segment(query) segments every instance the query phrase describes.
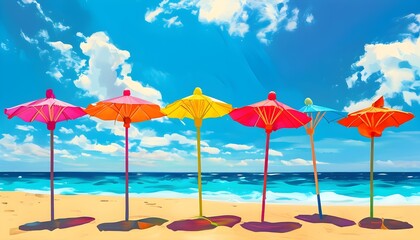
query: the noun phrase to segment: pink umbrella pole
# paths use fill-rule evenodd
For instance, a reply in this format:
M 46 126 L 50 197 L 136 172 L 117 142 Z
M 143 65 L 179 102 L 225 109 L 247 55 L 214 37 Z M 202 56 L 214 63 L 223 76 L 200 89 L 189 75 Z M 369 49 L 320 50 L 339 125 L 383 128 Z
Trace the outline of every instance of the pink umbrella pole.
M 128 221 L 129 217 L 129 179 L 128 172 L 129 174 L 128 159 L 128 127 L 125 127 L 125 165 L 125 203 L 126 207 L 125 212 L 125 220 Z
M 265 154 L 264 173 L 264 179 L 263 188 L 262 205 L 261 222 L 264 222 L 265 210 L 266 191 L 267 181 L 268 164 L 269 146 L 269 142 L 271 130 L 266 130 L 266 149 Z
M 55 220 L 54 219 L 54 130 L 50 130 L 50 193 L 51 211 L 51 221 Z
M 50 130 L 50 196 L 51 214 L 51 221 L 54 221 L 54 136 L 55 122 L 47 122 L 47 129 Z

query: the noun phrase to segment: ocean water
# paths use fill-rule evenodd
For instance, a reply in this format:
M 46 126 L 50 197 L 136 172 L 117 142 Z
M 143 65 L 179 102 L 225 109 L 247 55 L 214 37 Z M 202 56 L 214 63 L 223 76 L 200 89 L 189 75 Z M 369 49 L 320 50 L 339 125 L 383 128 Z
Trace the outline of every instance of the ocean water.
M 262 197 L 263 173 L 202 173 L 203 198 L 209 200 L 215 200 L 233 202 L 260 202 Z M 130 197 L 187 198 L 197 198 L 197 173 L 129 173 Z M 369 173 L 319 173 L 319 181 L 323 205 L 367 205 L 369 201 Z M 72 195 L 84 194 L 95 195 L 124 195 L 125 183 L 125 173 L 56 172 L 55 177 L 55 194 Z M 316 199 L 313 173 L 269 173 L 267 187 L 267 203 L 274 203 L 308 205 L 316 205 Z M 374 177 L 375 197 L 375 205 L 420 205 L 420 173 L 403 173 L 392 172 L 388 173 L 375 173 Z M 49 194 L 49 172 L 36 173 L 24 172 L 0 172 L 0 191 L 19 191 L 33 193 L 42 193 Z

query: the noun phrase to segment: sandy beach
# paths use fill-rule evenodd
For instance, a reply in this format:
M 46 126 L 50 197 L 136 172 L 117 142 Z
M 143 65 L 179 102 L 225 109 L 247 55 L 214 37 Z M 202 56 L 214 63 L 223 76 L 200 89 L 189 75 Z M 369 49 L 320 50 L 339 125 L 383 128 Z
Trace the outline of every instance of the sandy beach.
M 309 223 L 295 219 L 294 216 L 301 214 L 311 214 L 316 213 L 316 206 L 308 206 L 271 204 L 267 204 L 266 221 L 272 222 L 289 221 L 302 223 L 302 228 L 286 233 L 256 233 L 244 229 L 238 224 L 232 228 L 226 227 L 218 227 L 214 229 L 194 232 L 173 231 L 165 227 L 170 223 L 177 220 L 194 218 L 197 214 L 197 199 L 155 199 L 131 198 L 130 207 L 130 219 L 134 220 L 148 217 L 159 217 L 169 220 L 164 225 L 142 230 L 132 230 L 128 232 L 101 232 L 96 228 L 99 223 L 122 221 L 124 217 L 124 198 L 111 196 L 93 196 L 87 195 L 69 196 L 59 195 L 55 196 L 56 218 L 64 218 L 86 216 L 94 217 L 95 221 L 79 226 L 65 229 L 47 230 L 26 232 L 19 230 L 18 226 L 29 222 L 49 220 L 49 195 L 14 192 L 0 192 L 0 239 L 21 240 L 32 240 L 99 239 L 192 239 L 224 239 L 228 240 L 243 239 L 370 239 L 397 239 L 416 240 L 420 234 L 420 219 L 418 215 L 420 206 L 375 206 L 375 217 L 388 218 L 409 222 L 415 228 L 406 230 L 377 230 L 363 229 L 356 225 L 342 228 L 329 224 L 319 224 Z M 242 217 L 242 222 L 253 221 L 258 221 L 260 216 L 260 203 L 235 203 L 208 201 L 204 201 L 204 215 L 208 216 L 225 215 L 234 215 Z M 357 222 L 368 215 L 369 211 L 368 206 L 324 206 L 324 213 L 349 219 Z

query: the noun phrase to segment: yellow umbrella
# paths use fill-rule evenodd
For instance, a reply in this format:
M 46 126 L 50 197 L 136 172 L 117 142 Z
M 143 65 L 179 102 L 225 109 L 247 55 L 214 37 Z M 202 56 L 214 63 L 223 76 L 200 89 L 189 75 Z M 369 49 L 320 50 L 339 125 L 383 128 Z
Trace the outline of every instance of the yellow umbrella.
M 202 199 L 201 176 L 201 163 L 200 140 L 200 128 L 202 125 L 202 120 L 206 118 L 215 118 L 224 116 L 232 111 L 232 106 L 226 103 L 202 94 L 201 88 L 196 87 L 192 95 L 189 96 L 176 101 L 168 105 L 163 109 L 161 111 L 171 118 L 177 118 L 181 119 L 185 118 L 189 118 L 194 120 L 195 126 L 197 129 L 197 150 L 198 172 L 198 179 L 199 201 L 199 216 L 202 217 Z

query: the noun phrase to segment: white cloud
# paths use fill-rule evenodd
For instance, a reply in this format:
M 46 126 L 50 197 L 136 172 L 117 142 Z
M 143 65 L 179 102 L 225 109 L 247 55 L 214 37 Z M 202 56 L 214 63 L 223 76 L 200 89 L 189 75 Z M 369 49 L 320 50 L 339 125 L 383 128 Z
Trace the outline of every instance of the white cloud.
M 220 149 L 213 147 L 202 147 L 201 150 L 201 152 L 205 152 L 211 154 L 218 154 L 220 153 Z
M 103 32 L 96 32 L 86 39 L 86 41 L 80 44 L 83 54 L 89 57 L 89 64 L 88 68 L 80 74 L 78 79 L 73 82 L 79 88 L 85 91 L 87 95 L 96 97 L 101 100 L 118 96 L 122 94 L 123 90 L 127 88 L 131 90 L 133 95 L 158 104 L 162 103 L 162 97 L 160 92 L 154 88 L 132 79 L 131 76 L 132 66 L 125 61 L 130 57 L 130 52 L 123 50 L 121 50 L 111 43 L 109 37 Z
M 90 157 L 93 155 L 86 153 L 81 153 L 82 156 L 86 157 Z
M 116 143 L 112 143 L 108 145 L 104 145 L 96 143 L 92 143 L 89 139 L 87 139 L 85 135 L 81 134 L 83 135 L 76 136 L 71 140 L 67 143 L 71 144 L 76 145 L 85 150 L 92 151 L 96 151 L 101 152 L 106 154 L 110 153 L 123 152 L 124 148 Z
M 35 4 L 36 7 L 39 13 L 45 21 L 51 23 L 55 29 L 57 29 L 61 31 L 64 31 L 70 29 L 70 27 L 68 26 L 63 25 L 61 22 L 54 22 L 50 17 L 46 16 L 41 6 L 37 1 L 33 0 L 23 0 L 21 1 L 25 4 Z
M 312 160 L 306 160 L 299 158 L 295 158 L 297 159 L 287 160 L 282 160 L 280 161 L 283 165 L 288 166 L 312 166 Z M 320 164 L 329 164 L 325 162 L 320 162 L 318 161 L 315 163 Z
M 171 144 L 171 142 L 177 142 L 178 144 L 195 146 L 196 144 L 196 139 L 189 139 L 182 135 L 175 133 L 172 134 L 166 134 L 165 133 L 163 137 L 151 136 L 146 136 L 141 139 L 141 141 L 140 146 L 145 147 L 154 147 L 167 146 Z M 208 143 L 205 141 L 201 141 L 201 146 L 208 147 L 209 147 Z
M 226 162 L 226 159 L 219 157 L 208 157 L 210 158 L 205 158 L 205 160 L 206 160 L 217 163 L 222 163 Z
M 64 127 L 61 127 L 59 130 L 59 132 L 66 134 L 73 134 L 74 133 L 72 129 L 68 129 Z
M 297 24 L 299 11 L 296 7 L 294 10 L 293 8 L 292 14 L 293 14 L 291 18 L 289 18 L 287 24 L 285 28 L 288 31 L 293 31 L 297 29 Z
M 420 161 L 401 161 L 383 160 L 376 160 L 375 163 L 376 165 L 377 163 L 378 167 L 383 167 L 401 169 L 416 169 L 420 168 Z
M 308 14 L 310 15 L 307 15 L 305 21 L 310 24 L 311 23 L 314 21 L 314 16 L 312 14 Z
M 410 25 L 409 23 L 408 29 L 410 32 L 415 33 L 419 33 L 420 31 L 420 14 L 412 14 L 414 13 L 407 15 L 406 18 L 415 20 Z
M 16 126 L 15 128 L 22 131 L 36 131 L 38 130 L 33 127 L 34 126 L 28 125 L 16 125 Z
M 160 15 L 169 15 L 174 14 L 179 10 L 183 10 L 190 11 L 192 15 L 197 15 L 200 22 L 211 24 L 215 24 L 228 31 L 229 35 L 243 37 L 249 32 L 250 28 L 248 23 L 249 15 L 255 17 L 257 21 L 266 25 L 257 31 L 257 38 L 263 43 L 268 44 L 270 35 L 278 31 L 279 27 L 283 25 L 286 30 L 291 31 L 297 29 L 298 16 L 299 10 L 296 8 L 289 12 L 288 5 L 289 0 L 200 0 L 182 0 L 176 3 L 171 3 L 167 4 L 168 0 L 164 0 L 153 10 L 148 9 L 145 16 L 145 20 L 150 23 L 154 22 Z M 164 25 L 167 26 L 167 21 Z
M 88 131 L 92 130 L 85 125 L 84 124 L 80 125 L 75 125 L 76 128 L 85 132 L 90 132 Z
M 269 149 L 269 155 L 274 156 L 283 156 L 283 153 L 282 152 L 271 149 Z
M 181 21 L 178 20 L 178 16 L 175 16 L 169 19 L 163 19 L 165 22 L 164 27 L 170 28 L 171 26 L 175 26 L 179 27 L 183 25 Z
M 24 143 L 29 143 L 33 142 L 33 137 L 34 139 L 33 135 L 29 134 L 26 134 L 24 141 Z
M 17 137 L 9 134 L 2 134 L 3 137 L 0 140 L 0 146 L 4 148 L 8 151 L 8 154 L 10 154 L 16 157 L 28 157 L 32 161 L 34 156 L 35 157 L 49 157 L 49 150 L 48 150 L 37 145 L 29 142 L 19 143 L 17 143 Z
M 394 166 L 394 162 L 390 160 L 383 161 L 381 160 L 376 160 L 375 163 L 379 165 L 386 166 Z
M 157 16 L 159 15 L 164 11 L 163 6 L 169 2 L 169 0 L 163 0 L 159 5 L 158 7 L 157 7 L 153 10 L 148 9 L 145 15 L 145 20 L 150 23 L 154 22 L 155 21 Z
M 181 161 L 185 159 L 179 154 L 184 152 L 176 149 L 172 149 L 170 152 L 166 152 L 162 150 L 155 150 L 150 152 L 146 149 L 138 147 L 137 151 L 135 151 L 130 153 L 131 159 L 131 160 L 134 164 L 138 163 L 141 165 L 142 162 L 147 161 L 151 161 L 152 163 L 155 161 Z
M 46 74 L 47 74 L 58 81 L 60 81 L 63 76 L 61 72 L 56 68 L 55 68 L 51 70 L 46 72 Z
M 27 42 L 31 44 L 36 44 L 34 45 L 38 44 L 38 40 L 33 38 L 28 37 L 25 33 L 21 30 L 20 34 L 23 39 Z
M 362 84 L 373 81 L 379 83 L 372 97 L 350 102 L 349 105 L 344 107 L 344 110 L 350 112 L 370 105 L 375 100 L 382 96 L 386 99 L 394 99 L 403 97 L 402 99 L 406 104 L 411 106 L 413 102 L 420 103 L 420 82 L 419 78 L 420 66 L 420 38 L 408 37 L 401 41 L 389 43 L 366 44 L 364 48 L 365 52 L 353 66 L 355 72 L 350 76 L 346 80 L 348 88 L 356 88 Z
M 235 150 L 248 150 L 254 147 L 252 146 L 240 144 L 236 144 L 230 143 L 225 145 L 224 146 L 224 147 L 229 148 Z
M 47 42 L 50 46 L 57 50 L 58 50 L 62 53 L 69 51 L 73 48 L 73 46 L 69 44 L 66 44 L 60 41 L 56 41 L 58 42 Z
M 9 51 L 9 48 L 6 43 L 2 42 L 0 44 L 1 49 L 3 49 L 5 51 Z

